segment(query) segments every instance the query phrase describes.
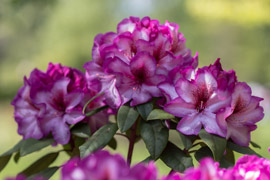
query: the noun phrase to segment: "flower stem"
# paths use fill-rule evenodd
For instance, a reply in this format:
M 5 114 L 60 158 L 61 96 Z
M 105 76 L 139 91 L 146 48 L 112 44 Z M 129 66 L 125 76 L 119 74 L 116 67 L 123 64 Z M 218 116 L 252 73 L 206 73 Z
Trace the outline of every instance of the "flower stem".
M 130 166 L 132 158 L 133 151 L 135 142 L 137 137 L 136 132 L 138 119 L 131 128 L 130 130 L 129 145 L 127 157 L 127 161 L 129 165 Z

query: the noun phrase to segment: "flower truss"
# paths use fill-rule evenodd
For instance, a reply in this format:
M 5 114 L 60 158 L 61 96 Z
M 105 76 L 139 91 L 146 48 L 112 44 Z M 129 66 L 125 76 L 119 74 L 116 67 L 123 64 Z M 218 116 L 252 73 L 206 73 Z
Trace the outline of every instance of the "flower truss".
M 24 77 L 24 84 L 19 90 L 12 102 L 14 109 L 14 118 L 18 125 L 18 133 L 24 138 L 8 151 L 0 155 L 0 170 L 1 172 L 15 153 L 14 158 L 16 163 L 24 156 L 40 150 L 48 146 L 53 148 L 57 145 L 61 148 L 40 158 L 27 168 L 20 172 L 18 176 L 8 180 L 20 180 L 29 179 L 38 180 L 49 179 L 56 171 L 60 169 L 62 180 L 185 180 L 189 179 L 200 180 L 265 180 L 270 179 L 270 161 L 261 157 L 251 147 L 256 148 L 261 147 L 251 140 L 251 132 L 257 128 L 256 123 L 263 119 L 264 115 L 260 102 L 264 99 L 252 95 L 252 91 L 247 83 L 238 81 L 234 70 L 227 71 L 222 68 L 220 59 L 208 66 L 198 68 L 198 52 L 193 56 L 190 49 L 185 46 L 186 41 L 177 24 L 166 22 L 162 24 L 157 20 L 146 17 L 141 19 L 137 17 L 131 17 L 121 21 L 117 26 L 116 32 L 110 32 L 103 34 L 99 34 L 95 37 L 92 52 L 92 60 L 84 64 L 85 73 L 74 68 L 50 63 L 46 72 L 34 68 L 29 77 Z M 142 162 L 131 166 L 134 144 L 139 141 L 143 141 L 149 154 Z M 118 135 L 125 137 L 129 142 L 126 160 L 119 154 L 114 155 L 102 149 L 106 146 L 117 150 Z M 158 159 L 172 169 L 168 175 L 162 177 L 158 174 L 155 163 Z M 63 166 L 51 166 L 60 153 L 66 153 L 70 158 Z M 246 154 L 235 162 L 234 152 Z M 195 169 L 193 163 L 195 159 L 200 163 Z M 170 138 L 171 134 L 176 134 L 178 138 Z

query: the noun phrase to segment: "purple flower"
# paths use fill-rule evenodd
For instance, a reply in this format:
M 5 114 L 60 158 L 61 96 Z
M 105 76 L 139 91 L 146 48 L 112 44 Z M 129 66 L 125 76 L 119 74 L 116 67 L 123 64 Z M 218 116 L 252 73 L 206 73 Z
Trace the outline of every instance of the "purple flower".
M 83 73 L 76 69 L 50 63 L 46 73 L 35 69 L 30 76 L 28 80 L 25 76 L 24 85 L 18 92 L 12 103 L 15 109 L 15 119 L 18 124 L 18 133 L 24 137 L 24 139 L 31 138 L 40 139 L 50 134 L 52 134 L 57 143 L 64 144 L 68 143 L 70 135 L 69 125 L 78 123 L 86 118 L 82 112 L 82 108 L 87 100 L 92 97 L 88 97 L 96 95 L 95 93 L 87 89 L 86 81 Z M 101 101 L 100 103 L 96 101 L 96 106 L 101 105 Z M 100 123 L 93 128 L 97 129 Z M 105 118 L 101 119 L 103 123 Z M 91 109 L 89 104 L 89 109 Z
M 242 82 L 238 82 L 235 86 L 232 96 L 231 106 L 226 108 L 217 115 L 219 123 L 223 128 L 226 132 L 227 139 L 231 138 L 234 142 L 242 146 L 248 146 L 250 141 L 250 132 L 256 129 L 255 123 L 261 120 L 264 116 L 263 112 L 263 108 L 259 105 L 260 101 L 264 99 L 251 95 L 251 88 L 247 84 Z
M 260 158 L 254 155 L 246 155 L 240 158 L 239 158 L 232 170 L 232 173 L 237 177 L 236 179 L 255 180 L 266 180 L 270 179 L 270 159 Z
M 157 20 L 151 20 L 148 16 L 141 19 L 134 17 L 130 17 L 129 19 L 125 19 L 118 24 L 117 29 L 117 33 L 111 32 L 104 34 L 100 34 L 96 36 L 92 52 L 93 60 L 85 64 L 86 74 L 89 89 L 105 92 L 107 103 L 116 108 L 125 103 L 131 100 L 131 106 L 147 102 L 153 97 L 161 97 L 162 95 L 157 85 L 167 79 L 170 71 L 177 67 L 184 68 L 190 66 L 196 67 L 198 62 L 197 55 L 194 57 L 191 56 L 191 51 L 185 47 L 185 40 L 182 33 L 178 32 L 178 25 L 167 22 L 161 26 Z
M 112 155 L 106 151 L 98 151 L 81 160 L 79 158 L 75 158 L 70 160 L 63 166 L 62 171 L 62 180 L 105 180 L 103 179 L 110 180 L 156 180 L 156 169 L 152 162 L 147 166 L 140 164 L 135 165 L 131 168 L 129 168 L 126 162 L 121 155 L 115 154 L 117 155 Z
M 210 158 L 206 158 L 200 161 L 200 165 L 196 168 L 192 168 L 188 169 L 184 172 L 184 177 L 183 175 L 182 180 L 219 180 L 223 180 L 222 176 L 222 172 L 219 168 L 219 164 L 215 162 L 211 159 Z
M 219 135 L 225 137 L 225 135 L 218 123 L 216 118 L 216 114 L 219 110 L 228 106 L 231 99 L 227 92 L 219 88 L 218 83 L 216 79 L 211 72 L 211 71 L 206 68 L 201 68 L 203 69 L 198 69 L 194 79 L 189 80 L 182 77 L 176 82 L 175 86 L 175 90 L 178 96 L 172 100 L 167 103 L 164 107 L 165 111 L 166 111 L 178 117 L 183 117 L 178 124 L 177 129 L 184 134 L 191 135 L 197 135 L 202 127 L 202 125 L 207 132 Z

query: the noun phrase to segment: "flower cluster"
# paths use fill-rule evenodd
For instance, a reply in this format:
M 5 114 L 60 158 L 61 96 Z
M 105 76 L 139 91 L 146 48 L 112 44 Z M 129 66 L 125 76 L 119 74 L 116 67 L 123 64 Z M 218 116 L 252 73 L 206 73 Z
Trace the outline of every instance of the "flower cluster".
M 81 160 L 78 158 L 74 158 L 70 160 L 62 166 L 61 175 L 61 180 L 135 180 L 159 180 L 156 167 L 152 162 L 146 165 L 139 163 L 131 167 L 129 167 L 121 155 L 115 154 L 114 156 L 107 151 L 98 151 Z M 227 169 L 219 168 L 219 164 L 210 158 L 206 158 L 200 161 L 199 166 L 195 168 L 193 167 L 188 169 L 182 174 L 174 172 L 161 178 L 161 180 L 270 180 L 270 160 L 268 159 L 260 158 L 254 155 L 245 155 L 239 159 L 234 167 Z M 13 179 L 11 178 L 6 180 L 26 180 L 23 176 L 20 175 Z M 43 178 L 36 178 L 36 180 L 43 180 Z
M 207 157 L 211 152 L 217 161 L 224 157 L 227 150 L 234 151 L 243 147 L 243 152 L 254 153 L 248 146 L 250 141 L 250 132 L 257 128 L 256 123 L 264 117 L 263 108 L 259 105 L 263 99 L 252 95 L 251 88 L 244 82 L 239 82 L 233 70 L 224 71 L 218 58 L 214 64 L 197 69 L 198 61 L 198 53 L 192 56 L 191 51 L 185 47 L 185 39 L 177 24 L 167 22 L 163 24 L 148 17 L 141 18 L 131 17 L 120 22 L 117 27 L 117 32 L 111 32 L 100 34 L 95 37 L 92 53 L 93 60 L 84 65 L 85 73 L 73 68 L 50 63 L 46 73 L 37 69 L 33 70 L 28 78 L 24 77 L 24 84 L 20 89 L 12 102 L 15 110 L 14 114 L 18 127 L 18 132 L 24 139 L 13 148 L 0 156 L 4 161 L 4 167 L 13 153 L 17 153 L 15 159 L 30 152 L 34 152 L 48 146 L 48 142 L 37 141 L 29 138 L 40 139 L 52 136 L 56 143 L 64 145 L 62 150 L 72 157 L 76 156 L 87 157 L 83 159 L 74 157 L 62 166 L 62 180 L 158 180 L 157 169 L 152 161 L 147 165 L 139 163 L 129 168 L 134 145 L 141 138 L 144 142 L 151 158 L 156 160 L 160 159 L 168 166 L 176 171 L 184 171 L 184 174 L 173 172 L 161 180 L 215 180 L 270 179 L 270 161 L 256 156 L 245 156 L 239 159 L 233 168 L 225 169 L 219 168 L 219 164 L 210 159 L 203 159 L 197 168 L 184 169 L 193 166 L 191 153 L 201 151 L 209 149 L 208 153 L 203 153 L 202 157 Z M 112 155 L 108 152 L 100 150 L 107 145 L 115 149 L 117 145 L 114 138 L 115 134 L 124 136 L 130 141 L 127 162 L 119 155 Z M 183 143 L 181 149 L 169 140 L 170 128 L 179 130 Z M 109 115 L 117 113 L 114 122 L 109 122 Z M 18 175 L 15 180 L 25 180 L 24 176 Z M 198 150 L 190 149 L 198 145 L 202 147 Z M 25 146 L 31 146 L 35 147 L 25 150 Z M 212 148 L 213 143 L 221 148 Z M 206 136 L 202 136 L 202 128 Z M 236 147 L 230 147 L 229 143 Z
M 77 158 L 72 159 L 65 164 L 62 169 L 62 180 L 101 180 L 105 179 L 110 180 L 156 180 L 157 176 L 157 171 L 153 163 L 146 165 L 140 163 L 130 168 L 127 163 L 122 156 L 117 154 L 113 155 L 106 151 L 98 151 L 81 160 Z
M 196 71 L 192 68 L 187 68 L 174 80 L 175 84 L 163 83 L 159 86 L 167 97 L 168 103 L 163 107 L 166 111 L 176 116 L 182 118 L 178 124 L 177 129 L 184 134 L 189 135 L 197 135 L 202 127 L 209 133 L 216 134 L 223 137 L 230 138 L 236 143 L 243 146 L 248 146 L 250 139 L 250 131 L 255 130 L 256 126 L 255 123 L 261 120 L 264 116 L 263 109 L 259 104 L 262 99 L 251 95 L 251 89 L 245 82 L 238 82 L 234 71 L 224 71 L 221 66 L 219 58 L 214 64 L 207 67 L 200 68 Z
M 51 133 L 56 141 L 57 143 L 64 144 L 68 143 L 70 135 L 69 125 L 78 123 L 83 120 L 88 120 L 90 124 L 95 124 L 96 126 L 91 126 L 93 130 L 99 127 L 108 121 L 108 117 L 107 116 L 100 118 L 98 124 L 95 123 L 93 119 L 86 119 L 84 114 L 82 113 L 82 109 L 86 101 L 96 94 L 95 92 L 88 90 L 84 74 L 80 71 L 76 69 L 50 63 L 46 72 L 43 72 L 37 69 L 33 70 L 29 78 L 24 77 L 24 85 L 18 92 L 12 103 L 15 109 L 15 119 L 18 124 L 18 133 L 26 139 L 31 138 L 40 139 L 47 136 Z M 102 100 L 96 101 L 92 105 L 90 104 L 88 108 L 94 108 L 102 105 Z
M 157 87 L 159 83 L 169 80 L 169 72 L 176 69 L 183 69 L 190 66 L 196 68 L 198 63 L 197 53 L 193 58 L 191 55 L 191 51 L 185 47 L 185 40 L 182 33 L 178 32 L 179 26 L 175 24 L 167 22 L 161 26 L 157 20 L 151 20 L 148 16 L 141 19 L 134 17 L 130 17 L 129 19 L 125 19 L 118 24 L 116 33 L 112 32 L 97 35 L 95 39 L 92 54 L 93 60 L 83 65 L 87 72 L 87 77 L 89 88 L 102 91 L 106 89 L 106 98 L 111 107 L 118 107 L 129 101 L 132 106 L 144 103 L 152 99 L 152 97 L 162 97 L 161 90 Z

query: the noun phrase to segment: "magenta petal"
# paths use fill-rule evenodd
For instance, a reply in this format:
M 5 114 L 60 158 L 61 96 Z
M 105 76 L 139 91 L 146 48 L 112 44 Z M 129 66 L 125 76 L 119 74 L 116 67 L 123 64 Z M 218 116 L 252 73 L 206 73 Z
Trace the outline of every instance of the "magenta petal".
M 199 69 L 195 78 L 196 84 L 201 90 L 202 88 L 204 92 L 205 90 L 208 94 L 212 94 L 215 89 L 216 91 L 217 87 L 217 82 L 215 78 L 214 78 L 212 74 L 206 71 L 200 70 Z
M 137 53 L 132 60 L 130 64 L 131 72 L 136 76 L 141 77 L 148 78 L 154 75 L 156 70 L 156 63 L 154 58 L 147 53 L 145 52 L 139 52 L 141 53 Z
M 200 120 L 203 125 L 205 130 L 209 133 L 218 135 L 222 137 L 226 137 L 225 133 L 221 128 L 218 123 L 217 120 L 216 114 L 215 114 L 211 112 L 204 111 L 203 113 L 200 113 Z
M 225 97 L 225 95 L 221 95 L 221 92 L 217 91 L 213 93 L 210 97 L 206 104 L 206 109 L 211 112 L 217 112 L 221 109 L 226 107 L 230 105 L 231 101 L 231 95 L 230 97 L 227 93 Z
M 251 99 L 251 89 L 246 83 L 242 83 L 238 82 L 235 86 L 234 91 L 232 95 L 232 106 L 234 107 L 238 106 L 238 108 L 246 107 L 249 103 Z
M 64 97 L 67 93 L 67 87 L 70 81 L 68 78 L 65 78 L 61 79 L 55 82 L 53 87 L 51 91 L 52 95 L 54 98 L 55 99 L 64 99 Z
M 62 144 L 63 144 L 63 145 L 68 143 L 70 138 L 70 132 L 69 127 L 64 121 L 63 123 L 63 119 L 59 118 L 55 118 L 54 122 L 55 122 L 52 132 L 52 134 L 57 143 Z
M 132 100 L 130 104 L 132 106 L 133 106 L 144 103 L 150 100 L 152 97 L 148 92 L 143 89 L 136 89 L 138 90 L 134 90 L 132 94 Z
M 159 88 L 166 97 L 167 99 L 167 101 L 172 100 L 178 97 L 178 93 L 177 95 L 175 88 L 172 84 L 168 83 L 162 83 L 158 85 Z
M 64 97 L 64 102 L 66 107 L 66 111 L 72 110 L 75 107 L 82 101 L 83 97 L 83 93 L 77 92 L 72 92 L 74 93 L 70 93 Z
M 189 103 L 187 103 L 181 98 L 179 97 L 171 101 L 164 106 L 164 110 L 178 117 L 183 117 L 192 114 L 197 113 L 197 112 L 194 105 Z
M 182 78 L 178 80 L 175 86 L 176 91 L 178 94 L 185 102 L 195 104 L 197 99 L 197 94 L 199 90 L 199 87 L 190 82 L 185 79 Z
M 66 113 L 63 118 L 63 121 L 68 123 L 71 124 L 75 124 L 80 121 L 84 119 L 86 117 L 82 114 L 82 110 L 73 110 L 73 111 Z
M 131 20 L 126 18 L 127 19 L 124 19 L 118 24 L 117 29 L 117 33 L 122 33 L 127 31 L 132 33 L 134 30 L 136 26 L 136 24 L 132 21 Z
M 28 116 L 22 119 L 22 118 L 14 116 L 19 125 L 18 132 L 21 135 L 23 135 L 24 139 L 32 138 L 39 139 L 43 137 L 43 133 L 39 126 L 38 120 L 37 117 L 32 115 L 33 116 Z
M 240 126 L 242 127 L 231 125 L 229 123 L 227 133 L 227 138 L 231 138 L 234 142 L 242 146 L 249 146 L 250 136 L 250 127 L 244 126 Z
M 180 120 L 180 121 L 177 126 L 177 130 L 184 134 L 189 135 L 197 135 L 201 129 L 202 126 L 201 121 L 201 114 L 193 113 L 193 114 L 186 116 Z

